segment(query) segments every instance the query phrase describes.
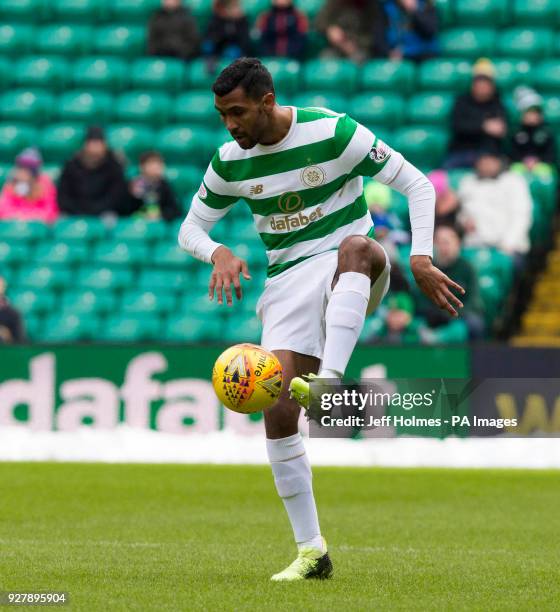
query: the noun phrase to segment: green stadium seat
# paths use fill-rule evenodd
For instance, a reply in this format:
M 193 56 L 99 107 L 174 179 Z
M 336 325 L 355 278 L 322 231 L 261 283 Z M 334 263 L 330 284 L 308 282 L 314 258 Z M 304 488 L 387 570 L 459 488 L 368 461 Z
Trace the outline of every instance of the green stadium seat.
M 176 311 L 184 315 L 190 315 L 196 318 L 203 317 L 221 319 L 230 315 L 230 312 L 224 313 L 223 307 L 219 305 L 216 299 L 212 300 L 208 299 L 207 282 L 204 287 L 205 291 L 200 291 L 196 290 L 180 297 Z
M 437 0 L 435 2 L 438 15 L 441 26 L 447 27 L 451 26 L 455 24 L 455 19 L 454 4 L 456 0 Z
M 552 30 L 544 28 L 511 28 L 502 31 L 498 34 L 496 50 L 498 54 L 504 56 L 519 57 L 525 59 L 544 59 L 552 54 L 554 38 Z
M 0 267 L 21 264 L 28 262 L 31 259 L 29 246 L 25 243 L 19 242 L 9 242 L 0 242 Z
M 365 90 L 370 90 L 376 93 L 384 91 L 397 92 L 404 95 L 414 91 L 415 81 L 415 67 L 412 62 L 405 60 L 397 62 L 389 60 L 371 60 L 364 65 L 361 72 L 361 88 Z
M 53 16 L 55 21 L 66 21 L 74 23 L 86 23 L 91 24 L 98 23 L 107 18 L 107 2 L 104 0 L 49 0 L 52 5 Z
M 446 91 L 441 93 L 422 93 L 414 95 L 408 100 L 407 107 L 407 119 L 410 124 L 433 124 L 435 125 L 444 123 L 448 120 L 454 101 L 454 96 Z
M 71 217 L 59 219 L 55 224 L 53 230 L 54 240 L 73 243 L 91 243 L 98 240 L 107 234 L 107 230 L 103 221 L 97 217 Z
M 324 5 L 324 0 L 306 0 L 304 10 L 308 18 L 312 23 Z
M 94 52 L 100 55 L 111 55 L 127 57 L 135 57 L 140 55 L 145 52 L 145 46 L 146 26 L 141 26 L 108 25 L 97 28 L 93 48 Z
M 269 0 L 243 0 L 243 8 L 250 20 L 250 21 L 254 21 L 257 17 L 259 15 L 270 8 L 270 4 Z
M 27 289 L 15 289 L 8 291 L 8 297 L 10 301 L 22 314 L 27 319 L 27 315 L 52 312 L 55 308 L 56 302 L 55 294 L 51 291 Z
M 177 301 L 175 295 L 163 292 L 144 291 L 133 290 L 124 293 L 121 300 L 121 305 L 119 311 L 125 314 L 130 315 L 153 314 L 153 315 L 170 313 L 175 309 Z
M 0 3 L 0 21 L 23 23 L 35 23 L 41 21 L 46 17 L 48 5 L 44 0 L 3 0 Z
M 402 123 L 404 112 L 404 105 L 403 98 L 399 95 L 387 93 L 383 94 L 366 94 L 358 94 L 350 101 L 349 114 L 358 121 L 364 124 L 371 125 L 378 125 L 392 128 Z
M 75 87 L 87 89 L 98 89 L 102 91 L 113 92 L 119 92 L 128 84 L 128 65 L 123 59 L 111 57 L 84 57 L 75 62 L 72 69 L 72 80 Z
M 203 176 L 203 172 L 199 166 L 181 166 L 166 166 L 166 177 L 172 185 L 179 196 L 192 196 L 198 189 L 201 183 Z
M 560 64 L 557 59 L 550 59 L 548 60 L 543 60 L 537 64 L 531 74 L 531 79 L 532 83 L 540 93 L 560 93 Z
M 34 48 L 37 54 L 42 55 L 58 55 L 70 58 L 86 53 L 90 50 L 91 42 L 94 35 L 92 28 L 88 26 L 82 25 L 59 24 L 57 25 L 47 25 L 40 28 L 37 35 L 34 39 Z M 96 31 L 95 36 L 99 35 Z
M 318 59 L 306 62 L 303 72 L 303 78 L 305 86 L 307 90 L 316 90 L 335 91 L 345 96 L 354 92 L 356 88 L 358 80 L 358 69 L 356 65 L 348 60 L 326 59 L 327 60 Z
M 439 38 L 442 54 L 447 57 L 454 57 L 476 59 L 482 56 L 488 56 L 493 54 L 495 45 L 495 30 L 488 28 L 474 28 L 470 29 L 462 28 L 455 28 L 441 32 Z
M 114 293 L 110 291 L 96 291 L 90 290 L 82 291 L 70 290 L 63 294 L 61 300 L 61 310 L 79 315 L 95 314 L 100 315 L 104 315 L 115 311 L 117 307 L 117 299 Z
M 114 104 L 112 96 L 104 92 L 88 91 L 76 90 L 63 93 L 57 100 L 57 115 L 61 121 L 70 121 L 81 122 L 87 124 L 102 124 L 107 122 L 111 115 L 112 109 Z
M 529 61 L 520 58 L 516 59 L 498 58 L 492 60 L 496 71 L 496 82 L 501 91 L 508 91 L 512 90 L 517 86 L 531 82 L 533 77 L 533 64 Z
M 15 76 L 13 73 L 13 67 L 11 62 L 6 58 L 0 56 L 0 90 L 7 88 L 12 82 Z
M 539 26 L 553 27 L 554 25 L 559 23 L 560 17 L 560 7 L 557 0 L 513 0 L 513 19 L 516 24 L 523 27 L 529 27 L 534 25 Z
M 213 319 L 205 317 L 195 317 L 189 314 L 181 314 L 169 317 L 163 333 L 164 339 L 170 342 L 217 342 L 223 340 L 223 325 L 221 320 L 216 318 Z
M 27 266 L 21 268 L 17 277 L 17 285 L 20 287 L 27 287 L 37 289 L 59 289 L 66 286 L 69 286 L 72 280 L 72 274 L 70 269 L 37 265 L 38 266 Z
M 156 148 L 162 153 L 166 160 L 173 162 L 183 162 L 198 163 L 202 167 L 206 167 L 214 153 L 217 142 L 216 132 L 200 127 L 188 127 L 182 126 L 172 126 L 164 128 L 158 133 L 155 143 Z
M 35 221 L 2 220 L 0 224 L 0 241 L 13 242 L 13 241 L 35 243 L 45 239 L 50 234 L 50 227 L 41 222 Z
M 80 341 L 97 340 L 100 326 L 99 322 L 96 317 L 89 315 L 86 317 L 81 317 L 75 314 L 65 313 L 58 313 L 47 318 L 40 336 L 40 341 L 48 343 L 68 343 Z
M 144 264 L 149 261 L 147 248 L 144 244 L 121 242 L 109 242 L 102 242 L 95 248 L 90 259 L 95 263 L 100 265 L 113 266 L 117 265 L 126 266 Z
M 219 115 L 214 106 L 214 96 L 210 90 L 197 90 L 184 93 L 176 97 L 173 103 L 172 117 L 174 122 L 186 124 L 194 123 L 209 126 L 217 126 L 221 125 L 221 120 Z
M 120 218 L 113 229 L 112 237 L 115 241 L 126 242 L 139 242 L 145 245 L 163 239 L 166 234 L 166 224 L 162 221 L 149 221 L 139 218 Z
M 255 315 L 248 317 L 245 314 L 240 316 L 229 318 L 226 322 L 224 331 L 223 340 L 229 344 L 234 344 L 240 342 L 251 342 L 256 344 L 260 343 L 262 332 L 262 327 L 259 321 Z
M 155 136 L 154 131 L 148 127 L 140 125 L 135 126 L 129 125 L 113 125 L 107 131 L 107 137 L 110 144 L 114 150 L 124 152 L 127 157 L 135 159 L 143 152 L 153 147 Z
M 49 120 L 53 111 L 54 105 L 54 100 L 52 95 L 42 90 L 13 90 L 5 93 L 0 99 L 0 117 L 3 122 L 10 121 L 32 124 L 43 124 Z
M 294 103 L 297 107 L 304 108 L 312 107 L 325 108 L 338 112 L 346 112 L 348 104 L 348 98 L 336 93 L 326 92 L 309 92 L 305 93 L 299 94 L 294 97 Z
M 16 24 L 4 24 L 0 26 L 0 56 L 10 56 L 19 58 L 23 54 L 28 53 L 31 49 L 36 36 L 36 32 L 34 26 L 30 25 Z
M 43 88 L 58 91 L 62 89 L 66 86 L 68 70 L 68 63 L 65 59 L 58 57 L 25 57 L 17 62 L 14 69 L 15 83 L 18 87 Z
M 152 13 L 161 6 L 160 0 L 113 0 L 110 4 L 110 9 L 113 21 L 128 24 L 137 23 L 145 26 Z
M 455 11 L 455 15 L 458 24 L 465 26 L 499 26 L 505 24 L 508 18 L 509 8 L 508 0 L 456 0 Z
M 276 92 L 280 95 L 284 94 L 289 95 L 297 92 L 300 87 L 300 80 L 301 66 L 299 62 L 295 60 L 287 58 L 263 58 L 262 60 L 270 72 L 273 78 Z
M 27 339 L 33 342 L 41 340 L 41 335 L 43 331 L 44 327 L 44 322 L 43 324 L 44 317 L 34 314 L 30 314 L 25 317 L 25 328 Z
M 7 164 L 0 164 L 0 188 L 3 186 L 12 169 L 12 166 Z
M 5 124 L 0 124 L 0 161 L 9 163 L 13 163 L 15 156 L 23 149 L 30 146 L 36 145 L 37 141 L 37 130 L 27 125 Z
M 560 96 L 544 96 L 544 115 L 547 121 L 557 130 L 560 128 Z
M 169 268 L 174 268 L 180 270 L 186 270 L 192 267 L 194 262 L 193 258 L 178 246 L 177 243 L 164 241 L 157 245 L 154 250 L 153 257 L 154 263 L 159 266 Z
M 86 245 L 80 244 L 71 244 L 64 242 L 55 242 L 51 243 L 47 242 L 39 245 L 36 251 L 35 259 L 43 265 L 50 266 L 56 265 L 63 266 L 71 266 L 85 262 L 89 256 L 89 251 Z
M 191 284 L 190 279 L 186 271 L 172 270 L 162 270 L 146 269 L 140 272 L 137 286 L 144 291 L 183 291 L 188 289 Z
M 162 125 L 166 122 L 170 114 L 171 101 L 169 95 L 159 92 L 130 92 L 122 94 L 116 99 L 114 117 L 119 121 L 124 122 L 141 123 L 153 125 Z
M 180 91 L 183 87 L 185 83 L 187 74 L 184 61 L 172 58 L 142 58 L 134 61 L 131 66 L 130 74 L 131 84 L 133 88 L 150 90 L 149 89 L 161 90 L 162 92 L 175 93 Z
M 161 321 L 157 318 L 150 316 L 129 316 L 116 315 L 109 317 L 101 329 L 99 335 L 99 339 L 106 342 L 112 342 L 116 343 L 127 342 L 137 342 L 155 340 L 160 340 L 162 332 L 162 328 Z
M 226 60 L 218 63 L 214 70 L 209 70 L 209 64 L 207 60 L 203 59 L 195 59 L 188 63 L 188 75 L 187 82 L 189 85 L 189 89 L 209 90 L 219 73 L 228 63 Z
M 41 131 L 38 143 L 43 156 L 47 162 L 62 163 L 71 158 L 74 153 L 79 149 L 83 141 L 84 132 L 83 127 L 79 124 L 53 124 L 45 128 Z
M 472 67 L 471 63 L 464 60 L 440 59 L 427 60 L 420 65 L 418 77 L 421 90 L 434 91 L 449 91 L 460 92 L 466 90 L 471 82 L 472 74 Z
M 447 131 L 433 127 L 429 128 L 412 126 L 402 128 L 396 131 L 393 138 L 393 145 L 394 149 L 402 153 L 406 159 L 417 166 L 434 168 L 439 167 L 443 159 L 447 146 L 448 135 Z
M 130 288 L 133 284 L 134 276 L 130 269 L 118 268 L 113 269 L 106 267 L 86 267 L 81 270 L 74 279 L 79 287 L 94 290 L 118 290 Z

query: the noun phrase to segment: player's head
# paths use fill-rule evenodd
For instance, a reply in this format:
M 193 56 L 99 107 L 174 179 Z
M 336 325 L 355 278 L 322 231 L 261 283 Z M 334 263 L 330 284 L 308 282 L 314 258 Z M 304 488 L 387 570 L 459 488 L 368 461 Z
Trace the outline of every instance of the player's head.
M 227 129 L 242 149 L 251 149 L 261 141 L 268 131 L 276 102 L 273 81 L 270 73 L 264 65 L 256 58 L 240 58 L 225 68 L 218 77 L 212 87 L 215 97 L 215 105 Z

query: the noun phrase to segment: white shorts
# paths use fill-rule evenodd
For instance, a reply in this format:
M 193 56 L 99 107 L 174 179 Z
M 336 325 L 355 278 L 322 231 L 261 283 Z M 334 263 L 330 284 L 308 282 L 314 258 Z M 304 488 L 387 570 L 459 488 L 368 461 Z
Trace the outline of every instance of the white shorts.
M 327 304 L 332 293 L 331 285 L 338 265 L 338 250 L 333 250 L 313 257 L 266 281 L 264 290 L 256 306 L 257 314 L 263 325 L 261 345 L 268 350 L 288 350 L 322 359 L 325 342 L 325 316 Z M 386 263 L 385 269 L 372 286 L 368 305 L 367 314 L 371 314 L 379 305 L 389 288 L 390 276 L 390 265 L 388 256 L 385 251 Z

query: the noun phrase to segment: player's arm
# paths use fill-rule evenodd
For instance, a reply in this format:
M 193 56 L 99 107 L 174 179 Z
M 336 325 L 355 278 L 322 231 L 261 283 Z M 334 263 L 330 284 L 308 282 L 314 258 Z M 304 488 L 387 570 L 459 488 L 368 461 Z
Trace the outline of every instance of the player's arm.
M 213 265 L 209 286 L 209 296 L 212 300 L 216 291 L 219 305 L 223 303 L 222 288 L 225 292 L 227 305 L 232 305 L 232 283 L 238 300 L 242 298 L 242 291 L 240 283 L 240 273 L 245 279 L 250 280 L 249 270 L 246 262 L 235 256 L 226 246 L 213 240 L 208 234 L 217 222 L 227 214 L 237 199 L 237 195 L 228 195 L 225 181 L 221 182 L 218 176 L 209 168 L 198 192 L 193 198 L 190 209 L 180 229 L 178 240 L 180 247 L 196 258 Z
M 349 138 L 344 154 L 351 168 L 351 174 L 372 177 L 405 195 L 408 201 L 412 236 L 410 259 L 411 268 L 416 281 L 421 290 L 437 305 L 457 317 L 455 307 L 462 308 L 462 302 L 452 293 L 451 288 L 464 295 L 464 289 L 433 265 L 433 239 L 435 212 L 435 192 L 431 183 L 424 174 L 366 128 L 347 117 L 343 117 Z

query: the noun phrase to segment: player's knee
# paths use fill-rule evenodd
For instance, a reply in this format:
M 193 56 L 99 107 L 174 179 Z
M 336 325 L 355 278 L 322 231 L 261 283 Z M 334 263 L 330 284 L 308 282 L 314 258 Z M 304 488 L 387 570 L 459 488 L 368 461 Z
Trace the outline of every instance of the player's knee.
M 342 241 L 339 248 L 339 254 L 343 257 L 355 257 L 361 259 L 368 259 L 370 255 L 372 242 L 370 239 L 365 236 L 355 235 L 345 237 Z

